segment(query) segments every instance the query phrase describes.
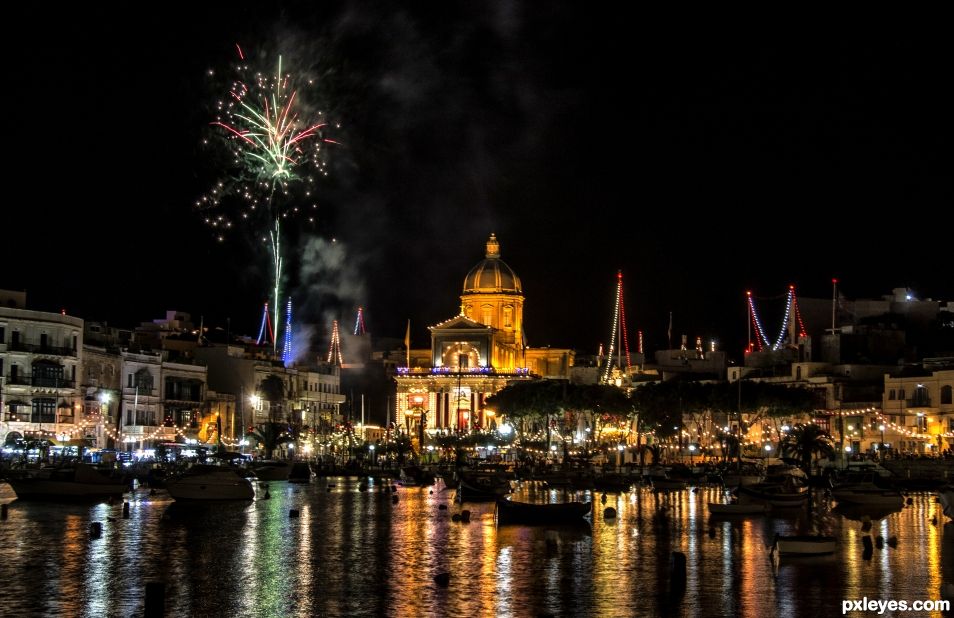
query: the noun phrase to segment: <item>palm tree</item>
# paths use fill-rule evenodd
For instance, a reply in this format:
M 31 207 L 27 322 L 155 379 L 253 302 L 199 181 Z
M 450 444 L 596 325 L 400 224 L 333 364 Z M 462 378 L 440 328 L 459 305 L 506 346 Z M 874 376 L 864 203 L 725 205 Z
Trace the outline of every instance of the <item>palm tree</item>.
M 254 432 L 248 435 L 264 447 L 266 455 L 266 459 L 271 459 L 275 450 L 282 444 L 294 441 L 294 437 L 290 434 L 288 426 L 280 423 L 272 422 L 268 422 L 257 426 Z
M 780 443 L 780 455 L 789 456 L 799 461 L 799 467 L 809 476 L 811 475 L 812 459 L 823 455 L 832 459 L 834 452 L 834 447 L 831 436 L 815 424 L 801 424 L 795 426 Z M 809 483 L 809 504 L 811 500 L 811 483 Z

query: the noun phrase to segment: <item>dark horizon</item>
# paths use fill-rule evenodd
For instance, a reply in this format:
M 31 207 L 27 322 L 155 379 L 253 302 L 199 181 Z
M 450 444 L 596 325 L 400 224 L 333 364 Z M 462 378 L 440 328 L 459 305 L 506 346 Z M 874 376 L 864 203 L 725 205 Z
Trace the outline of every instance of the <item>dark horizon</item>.
M 528 345 L 573 348 L 592 355 L 609 338 L 617 269 L 623 272 L 630 344 L 643 329 L 648 351 L 665 347 L 670 310 L 673 314 L 673 343 L 701 336 L 738 358 L 746 339 L 745 291 L 752 290 L 770 324 L 790 283 L 806 298 L 830 298 L 833 276 L 846 298 L 876 298 L 907 286 L 919 297 L 954 300 L 954 279 L 949 274 L 950 226 L 942 215 L 952 204 L 950 173 L 941 155 L 952 134 L 941 78 L 947 46 L 928 35 L 814 40 L 673 31 L 566 4 L 420 7 L 333 2 L 315 6 L 288 2 L 272 6 L 157 7 L 145 22 L 105 8 L 66 8 L 50 17 L 20 7 L 17 18 L 36 40 L 35 51 L 10 70 L 32 107 L 29 122 L 14 123 L 14 176 L 34 191 L 34 200 L 7 206 L 1 289 L 28 289 L 30 306 L 129 327 L 176 310 L 255 336 L 269 283 L 266 253 L 240 232 L 216 243 L 192 206 L 216 178 L 215 159 L 201 140 L 215 138 L 210 112 L 237 44 L 267 67 L 280 52 L 293 70 L 317 74 L 327 114 L 340 124 L 341 146 L 329 151 L 330 175 L 317 183 L 318 222 L 290 233 L 285 257 L 297 319 L 327 332 L 334 317 L 347 329 L 360 305 L 372 335 L 402 339 L 409 318 L 414 348 L 428 345 L 427 327 L 457 314 L 462 278 L 482 257 L 487 235 L 497 233 L 503 258 L 523 280 Z

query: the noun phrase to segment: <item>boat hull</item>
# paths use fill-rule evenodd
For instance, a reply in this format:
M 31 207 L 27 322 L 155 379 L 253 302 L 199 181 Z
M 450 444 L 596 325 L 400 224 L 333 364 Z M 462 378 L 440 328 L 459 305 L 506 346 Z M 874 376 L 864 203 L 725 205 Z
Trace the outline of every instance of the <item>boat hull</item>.
M 874 506 L 897 507 L 903 507 L 904 499 L 900 492 L 887 490 L 885 491 L 858 491 L 846 490 L 844 491 L 834 490 L 831 495 L 837 502 L 850 504 Z
M 8 479 L 10 485 L 19 500 L 75 500 L 120 498 L 128 487 L 123 483 L 88 484 L 74 482 L 24 478 L 26 479 Z
M 761 514 L 766 513 L 769 509 L 769 505 L 762 503 L 739 504 L 735 503 L 731 504 L 713 503 L 709 503 L 708 506 L 710 514 Z
M 261 481 L 277 481 L 288 480 L 292 467 L 290 464 L 283 462 L 270 463 L 255 465 L 251 466 L 257 478 Z
M 778 536 L 775 541 L 775 548 L 780 555 L 797 555 L 806 556 L 831 554 L 835 552 L 836 546 L 836 538 L 828 536 Z
M 31 470 L 20 476 L 13 476 L 7 479 L 11 487 L 20 500 L 47 500 L 51 501 L 114 498 L 120 497 L 129 489 L 128 484 L 121 479 L 100 471 L 86 464 L 78 464 L 74 467 L 46 468 Z
M 539 504 L 517 502 L 502 499 L 497 500 L 496 513 L 498 524 L 542 525 L 572 523 L 581 521 L 592 509 L 592 502 L 571 502 L 567 503 Z
M 195 473 L 187 473 L 179 478 L 168 480 L 167 485 L 167 491 L 175 500 L 192 501 L 254 500 L 254 488 L 249 479 L 241 477 L 233 470 L 227 469 Z
M 792 493 L 776 492 L 759 489 L 753 486 L 740 486 L 738 489 L 739 501 L 744 504 L 750 504 L 754 502 L 768 504 L 776 508 L 792 508 L 801 507 L 805 505 L 808 498 L 808 492 Z

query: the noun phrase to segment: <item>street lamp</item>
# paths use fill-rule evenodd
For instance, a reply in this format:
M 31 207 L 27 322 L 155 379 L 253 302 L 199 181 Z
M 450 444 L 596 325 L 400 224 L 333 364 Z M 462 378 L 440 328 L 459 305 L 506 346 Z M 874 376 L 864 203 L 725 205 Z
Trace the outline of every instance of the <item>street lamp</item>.
M 883 452 L 885 448 L 884 436 L 885 426 L 882 422 L 879 427 L 881 434 L 881 439 L 879 448 L 879 452 L 883 460 L 884 454 Z
M 767 459 L 769 456 L 769 454 L 772 450 L 772 445 L 770 444 L 765 444 L 764 446 L 765 458 Z
M 690 468 L 694 467 L 693 466 L 693 456 L 696 449 L 696 448 L 695 444 L 689 444 L 688 448 L 690 455 Z

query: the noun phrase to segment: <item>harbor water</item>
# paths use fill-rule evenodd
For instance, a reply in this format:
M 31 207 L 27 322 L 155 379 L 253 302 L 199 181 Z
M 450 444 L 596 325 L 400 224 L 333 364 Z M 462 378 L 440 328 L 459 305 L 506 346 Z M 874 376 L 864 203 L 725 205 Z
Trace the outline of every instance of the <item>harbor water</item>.
M 442 485 L 390 489 L 386 481 L 372 481 L 364 492 L 357 478 L 320 478 L 306 486 L 277 482 L 257 486 L 255 501 L 190 505 L 173 501 L 163 490 L 138 489 L 128 496 L 128 519 L 121 504 L 65 504 L 18 501 L 7 483 L 0 483 L 0 503 L 7 504 L 7 518 L 0 520 L 0 616 L 142 616 L 147 583 L 163 584 L 165 613 L 170 616 L 722 616 L 840 616 L 843 600 L 938 600 L 945 583 L 954 583 L 954 525 L 944 517 L 933 493 L 910 494 L 911 503 L 892 513 L 843 511 L 823 499 L 811 517 L 802 510 L 777 510 L 765 515 L 710 516 L 706 503 L 726 500 L 720 487 L 657 494 L 642 487 L 625 494 L 603 494 L 549 489 L 534 483 L 520 483 L 513 498 L 530 502 L 594 501 L 593 516 L 575 526 L 496 526 L 493 503 L 454 503 L 455 491 Z M 836 554 L 817 558 L 781 558 L 770 550 L 775 534 L 826 533 L 838 538 Z M 686 556 L 685 581 L 670 567 L 674 551 Z M 862 539 L 867 536 L 887 541 L 866 555 Z M 453 521 L 463 508 L 471 511 L 470 522 Z M 934 616 L 953 615 L 938 611 L 904 615 Z M 616 518 L 604 518 L 606 506 L 617 510 Z M 101 534 L 91 534 L 91 524 L 101 523 Z

